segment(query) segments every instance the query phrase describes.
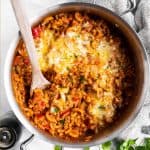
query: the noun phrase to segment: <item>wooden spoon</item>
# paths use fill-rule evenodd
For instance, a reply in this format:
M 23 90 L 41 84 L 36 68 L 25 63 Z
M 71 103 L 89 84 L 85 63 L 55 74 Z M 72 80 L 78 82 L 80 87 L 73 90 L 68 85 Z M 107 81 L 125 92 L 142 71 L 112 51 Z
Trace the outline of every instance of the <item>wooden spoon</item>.
M 21 0 L 11 0 L 12 5 L 15 13 L 16 19 L 20 28 L 21 33 L 25 43 L 26 47 L 30 60 L 32 67 L 32 82 L 30 92 L 32 95 L 33 90 L 37 88 L 39 88 L 44 89 L 47 85 L 51 84 L 50 83 L 43 75 L 38 64 L 38 61 L 36 51 L 32 34 L 31 27 L 28 20 L 25 10 L 23 7 L 22 3 L 21 5 Z

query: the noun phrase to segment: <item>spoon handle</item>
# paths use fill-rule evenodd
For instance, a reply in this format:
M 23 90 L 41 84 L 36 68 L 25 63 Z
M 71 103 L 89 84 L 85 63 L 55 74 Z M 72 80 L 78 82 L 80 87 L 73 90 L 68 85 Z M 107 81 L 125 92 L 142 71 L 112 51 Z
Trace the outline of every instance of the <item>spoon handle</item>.
M 24 8 L 23 7 L 22 3 L 20 2 L 23 0 L 11 0 L 12 5 L 16 16 L 17 21 L 21 31 L 23 39 L 26 44 L 27 51 L 31 62 L 33 71 L 36 73 L 40 71 L 38 64 L 37 54 L 36 53 L 36 49 L 35 47 L 33 38 L 30 24 L 29 24 L 27 16 Z

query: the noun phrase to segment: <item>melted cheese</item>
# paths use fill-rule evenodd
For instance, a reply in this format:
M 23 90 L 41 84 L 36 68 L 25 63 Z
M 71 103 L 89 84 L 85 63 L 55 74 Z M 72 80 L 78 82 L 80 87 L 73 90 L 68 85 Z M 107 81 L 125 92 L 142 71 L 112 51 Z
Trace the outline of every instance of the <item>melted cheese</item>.
M 108 94 L 105 98 L 101 99 L 95 99 L 95 100 L 91 105 L 90 103 L 89 109 L 89 113 L 101 120 L 102 119 L 106 117 L 108 118 L 112 118 L 113 114 L 114 116 L 115 110 L 115 109 L 113 105 L 112 104 L 112 99 L 113 95 L 110 93 L 108 93 Z
M 109 44 L 105 41 L 101 41 L 98 46 L 97 49 L 88 48 L 86 47 L 90 47 L 90 42 L 89 33 L 83 34 L 73 31 L 72 30 L 67 32 L 66 35 L 62 35 L 58 38 L 56 40 L 53 32 L 49 30 L 45 30 L 42 35 L 37 48 L 38 55 L 39 59 L 39 63 L 42 70 L 44 71 L 53 66 L 54 66 L 55 71 L 58 73 L 64 74 L 65 73 L 72 67 L 75 60 L 78 56 L 82 56 L 86 57 L 88 52 L 94 55 L 99 55 L 99 58 L 101 61 L 102 66 L 106 66 L 109 58 L 110 48 Z M 75 30 L 77 29 L 72 29 Z

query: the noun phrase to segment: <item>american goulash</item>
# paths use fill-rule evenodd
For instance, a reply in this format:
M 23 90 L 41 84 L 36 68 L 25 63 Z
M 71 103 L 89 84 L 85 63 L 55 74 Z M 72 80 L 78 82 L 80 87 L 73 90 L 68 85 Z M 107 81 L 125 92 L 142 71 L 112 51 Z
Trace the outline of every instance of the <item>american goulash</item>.
M 63 13 L 53 16 L 49 16 L 45 18 L 36 26 L 32 30 L 37 52 L 40 67 L 44 75 L 51 83 L 45 90 L 35 89 L 31 98 L 30 93 L 30 89 L 32 77 L 31 66 L 24 43 L 21 39 L 17 48 L 12 67 L 12 79 L 14 94 L 19 105 L 25 116 L 38 128 L 52 136 L 69 141 L 87 141 L 92 140 L 93 136 L 97 134 L 115 121 L 117 120 L 117 110 L 122 108 L 132 96 L 132 80 L 134 76 L 134 66 L 131 62 L 130 57 L 126 54 L 127 49 L 121 36 L 115 33 L 117 29 L 112 29 L 110 24 L 99 18 L 86 13 L 74 12 L 70 13 Z

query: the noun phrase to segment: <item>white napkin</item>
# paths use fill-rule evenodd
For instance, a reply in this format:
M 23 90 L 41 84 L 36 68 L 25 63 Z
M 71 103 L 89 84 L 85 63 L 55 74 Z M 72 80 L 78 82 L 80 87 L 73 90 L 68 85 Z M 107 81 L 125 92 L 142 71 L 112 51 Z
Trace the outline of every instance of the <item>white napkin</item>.
M 147 52 L 148 52 L 150 56 L 150 1 L 148 0 L 141 0 L 138 6 L 137 5 L 137 9 L 135 13 L 135 22 L 139 31 L 138 32 L 140 37 L 143 42 L 143 45 L 144 43 L 146 50 L 147 48 Z

